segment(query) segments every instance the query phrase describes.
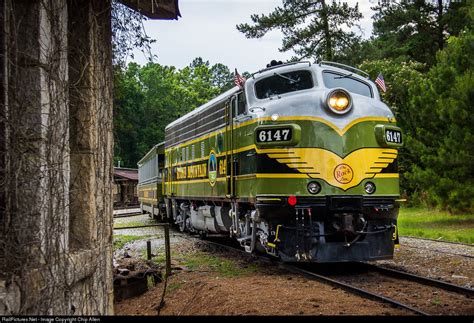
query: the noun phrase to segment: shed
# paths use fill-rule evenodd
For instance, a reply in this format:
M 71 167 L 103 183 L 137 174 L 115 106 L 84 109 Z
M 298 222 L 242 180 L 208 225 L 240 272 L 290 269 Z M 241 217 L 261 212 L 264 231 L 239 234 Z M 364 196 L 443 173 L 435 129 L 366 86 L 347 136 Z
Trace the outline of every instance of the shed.
M 138 169 L 114 167 L 114 187 L 113 191 L 114 197 L 114 207 L 129 207 L 138 205 L 138 195 L 137 191 L 138 177 Z

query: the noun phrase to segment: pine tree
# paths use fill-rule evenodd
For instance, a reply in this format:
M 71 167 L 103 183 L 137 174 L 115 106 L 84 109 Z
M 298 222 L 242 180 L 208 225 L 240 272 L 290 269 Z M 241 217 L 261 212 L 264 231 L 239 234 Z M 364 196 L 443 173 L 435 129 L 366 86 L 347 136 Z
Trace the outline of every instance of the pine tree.
M 449 36 L 458 35 L 464 27 L 472 23 L 468 16 L 468 6 L 467 1 L 452 1 L 448 2 L 443 0 L 429 1 L 419 0 L 411 1 L 384 1 L 372 9 L 376 11 L 374 17 L 374 36 L 373 45 L 384 58 L 404 57 L 407 59 L 425 63 L 428 68 L 436 62 L 436 51 L 443 49 Z
M 415 120 L 418 125 L 412 148 L 419 156 L 419 162 L 407 176 L 410 181 L 417 184 L 419 190 L 426 193 L 426 201 L 430 203 L 452 211 L 465 210 L 470 211 L 474 210 L 474 201 L 472 197 L 474 193 L 474 111 L 473 107 L 474 97 L 474 32 L 466 31 L 458 37 L 452 37 L 448 39 L 446 47 L 438 53 L 436 65 L 431 68 L 424 81 L 410 89 L 411 98 L 410 103 Z
M 292 49 L 297 55 L 293 60 L 308 58 L 332 60 L 343 54 L 346 49 L 359 39 L 354 32 L 346 30 L 356 25 L 355 24 L 362 16 L 358 9 L 358 5 L 352 8 L 347 3 L 328 0 L 318 0 L 314 1 L 284 1 L 282 7 L 278 7 L 271 13 L 267 15 L 261 14 L 255 14 L 250 17 L 254 25 L 243 23 L 236 26 L 239 31 L 245 34 L 246 38 L 261 38 L 268 32 L 275 29 L 281 30 L 284 36 L 282 47 L 279 49 L 282 53 Z

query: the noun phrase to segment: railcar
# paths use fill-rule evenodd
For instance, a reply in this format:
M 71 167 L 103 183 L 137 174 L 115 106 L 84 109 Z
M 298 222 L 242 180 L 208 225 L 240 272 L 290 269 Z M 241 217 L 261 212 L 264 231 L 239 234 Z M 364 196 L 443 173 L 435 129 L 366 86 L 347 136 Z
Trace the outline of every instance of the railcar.
M 398 149 L 402 144 L 402 133 L 389 107 L 381 101 L 376 85 L 369 79 L 367 74 L 355 68 L 332 62 L 297 62 L 270 66 L 253 74 L 242 86 L 233 88 L 171 123 L 165 128 L 164 154 L 156 155 L 164 161 L 158 169 L 162 174 L 161 189 L 157 183 L 156 210 L 157 216 L 174 221 L 181 230 L 201 234 L 225 234 L 236 239 L 247 252 L 261 251 L 279 257 L 284 261 L 328 262 L 365 261 L 391 258 L 398 238 L 397 227 L 399 188 L 399 176 L 397 168 Z
M 165 212 L 164 198 L 162 188 L 164 164 L 164 142 L 156 145 L 137 163 L 138 167 L 138 184 L 137 188 L 138 194 L 138 199 L 142 213 L 147 213 L 156 218 Z

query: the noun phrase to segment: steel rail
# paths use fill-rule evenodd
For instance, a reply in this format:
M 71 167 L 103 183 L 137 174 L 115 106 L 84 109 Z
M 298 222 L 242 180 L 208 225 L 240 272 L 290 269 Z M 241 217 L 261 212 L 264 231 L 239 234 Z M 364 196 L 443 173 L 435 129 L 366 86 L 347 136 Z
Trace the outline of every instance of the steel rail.
M 141 212 L 136 212 L 134 213 L 125 213 L 113 215 L 113 218 L 117 218 L 130 217 L 134 216 L 143 215 Z
M 383 303 L 387 303 L 399 308 L 405 309 L 420 315 L 425 316 L 429 316 L 430 314 L 417 309 L 411 306 L 397 301 L 388 297 L 375 293 L 369 291 L 334 279 L 291 265 L 282 264 L 280 266 L 291 272 L 306 276 L 306 277 L 314 279 L 324 283 L 329 283 L 329 284 L 365 298 L 383 302 Z
M 335 279 L 300 268 L 294 265 L 285 264 L 275 259 L 267 257 L 263 255 L 250 254 L 238 248 L 217 242 L 208 240 L 196 239 L 199 241 L 232 251 L 235 251 L 250 257 L 256 257 L 261 260 L 268 261 L 276 261 L 279 267 L 294 273 L 302 275 L 310 279 L 313 279 L 342 289 L 362 297 L 389 304 L 398 308 L 404 309 L 422 316 L 427 316 L 432 315 L 416 308 L 393 299 L 346 283 Z M 424 277 L 366 263 L 356 263 L 363 268 L 389 276 L 396 277 L 445 290 L 462 294 L 471 297 L 474 295 L 474 290 L 469 288 L 464 287 L 434 279 Z
M 469 297 L 474 297 L 474 289 L 469 288 L 438 280 L 417 275 L 385 267 L 364 263 L 359 263 L 364 267 L 369 270 L 375 271 L 382 274 L 422 284 L 427 285 L 449 291 L 458 293 L 463 294 Z
M 389 304 L 396 307 L 408 310 L 414 313 L 424 316 L 428 316 L 429 314 L 415 308 L 379 294 L 374 293 L 331 278 L 302 269 L 292 265 L 284 264 L 279 261 L 279 267 L 297 274 L 337 287 L 362 297 Z M 242 250 L 213 241 L 198 239 L 208 244 L 212 244 L 225 249 L 239 252 L 248 256 L 258 257 L 260 260 L 271 261 L 270 258 L 248 253 Z

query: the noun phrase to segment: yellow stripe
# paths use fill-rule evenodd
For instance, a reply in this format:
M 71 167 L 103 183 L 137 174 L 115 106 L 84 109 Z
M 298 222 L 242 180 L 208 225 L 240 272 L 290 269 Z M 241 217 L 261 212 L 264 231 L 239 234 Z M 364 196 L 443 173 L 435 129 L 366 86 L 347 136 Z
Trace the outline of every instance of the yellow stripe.
M 174 181 L 172 182 L 173 186 L 174 184 L 178 185 L 178 184 L 201 183 L 210 183 L 209 180 L 210 179 L 198 179 L 200 180 L 196 180 L 180 181 Z M 218 177 L 220 178 L 216 178 L 217 183 L 218 182 L 222 182 L 226 180 L 225 177 Z M 167 183 L 169 183 L 168 181 Z
M 156 202 L 157 200 L 158 199 L 146 198 L 139 198 L 140 201 L 151 202 L 149 201 L 153 202 Z
M 268 198 L 258 197 L 257 200 L 260 201 L 281 201 L 281 198 Z
M 233 177 L 236 179 L 245 179 L 256 178 L 256 174 L 245 174 L 243 175 L 237 175 Z
M 285 178 L 289 179 L 296 178 L 308 178 L 310 177 L 306 174 L 256 174 L 256 177 L 259 178 Z
M 399 174 L 395 173 L 380 173 L 373 176 L 376 178 L 399 178 Z
M 342 129 L 339 128 L 334 124 L 330 122 L 325 119 L 319 117 L 303 116 L 288 116 L 284 117 L 279 117 L 278 121 L 294 121 L 292 120 L 308 121 L 306 120 L 320 122 L 332 128 L 337 133 L 341 136 L 345 134 L 348 130 L 356 124 L 363 122 L 370 121 L 390 122 L 392 123 L 396 122 L 396 118 L 378 117 L 364 117 L 356 119 L 351 122 Z M 176 149 L 198 142 L 216 135 L 220 133 L 224 133 L 227 127 L 223 128 L 192 140 L 188 141 L 172 147 L 165 150 L 166 153 L 173 149 Z M 271 117 L 269 116 L 246 121 L 234 126 L 233 129 L 237 129 L 251 124 L 266 121 L 272 121 Z
M 208 160 L 209 156 L 205 156 L 207 157 L 203 157 L 195 159 L 185 161 L 172 164 L 172 167 L 179 166 L 190 163 L 198 162 L 201 161 Z M 255 144 L 252 144 L 241 148 L 232 150 L 232 151 L 234 154 L 249 150 L 254 149 L 256 148 Z M 225 151 L 218 154 L 216 154 L 216 158 L 224 156 L 228 153 L 230 153 L 230 151 Z

